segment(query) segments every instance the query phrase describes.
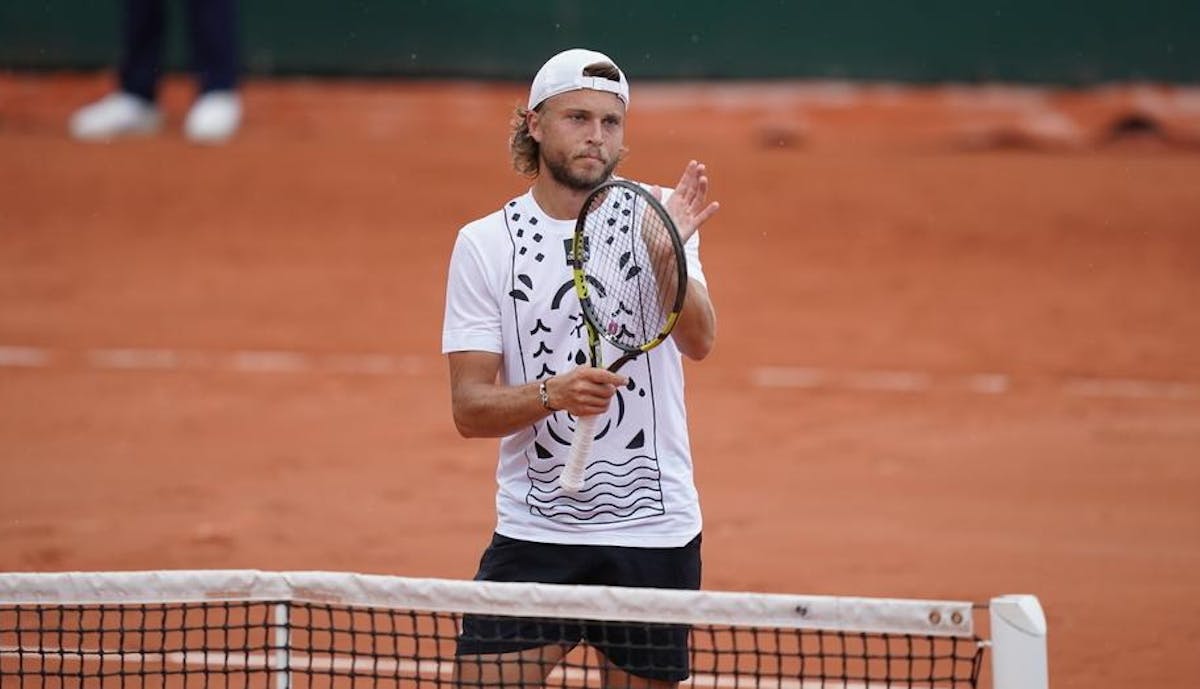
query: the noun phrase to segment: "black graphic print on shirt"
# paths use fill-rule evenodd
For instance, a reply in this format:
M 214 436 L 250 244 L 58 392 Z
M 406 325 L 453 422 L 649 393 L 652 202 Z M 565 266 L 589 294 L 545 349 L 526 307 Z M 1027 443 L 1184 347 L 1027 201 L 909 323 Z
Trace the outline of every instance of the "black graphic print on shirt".
M 599 419 L 592 454 L 586 467 L 584 489 L 578 494 L 565 493 L 557 484 L 575 431 L 576 418 L 562 410 L 535 424 L 535 439 L 527 455 L 530 486 L 526 499 L 531 513 L 557 522 L 609 524 L 662 515 L 664 510 L 658 457 L 654 382 L 649 363 L 652 352 L 627 363 L 620 371 L 630 382 L 616 393 L 608 413 Z M 505 208 L 505 219 L 513 250 L 509 290 L 519 353 L 526 382 L 542 380 L 589 362 L 586 329 L 574 288 L 569 262 L 572 238 L 549 237 L 545 230 L 546 221 L 524 204 L 514 200 Z M 609 363 L 617 358 L 616 350 L 602 344 L 603 359 Z

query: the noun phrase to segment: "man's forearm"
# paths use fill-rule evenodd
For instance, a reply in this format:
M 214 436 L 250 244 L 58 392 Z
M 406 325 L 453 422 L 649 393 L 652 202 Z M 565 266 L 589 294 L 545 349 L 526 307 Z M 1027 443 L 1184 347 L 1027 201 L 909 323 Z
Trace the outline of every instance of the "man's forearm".
M 511 434 L 544 418 L 551 412 L 542 405 L 539 389 L 540 382 L 516 386 L 482 383 L 469 383 L 454 391 L 453 410 L 456 427 L 464 437 L 502 437 Z
M 696 280 L 689 280 L 688 288 L 678 321 L 672 335 L 681 353 L 694 360 L 702 360 L 710 353 L 715 343 L 716 327 L 715 311 L 705 287 Z

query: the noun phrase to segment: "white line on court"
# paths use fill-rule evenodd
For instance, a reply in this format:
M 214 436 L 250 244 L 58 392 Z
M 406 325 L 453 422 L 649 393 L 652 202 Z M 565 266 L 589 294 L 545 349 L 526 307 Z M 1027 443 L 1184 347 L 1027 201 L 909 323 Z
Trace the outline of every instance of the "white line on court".
M 1008 391 L 1010 386 L 1010 381 L 1009 377 L 1003 374 L 987 373 L 989 374 L 976 374 L 966 377 L 965 382 L 967 389 L 974 393 L 991 395 L 1002 394 Z
M 957 376 L 936 376 L 928 372 L 851 370 L 839 371 L 809 367 L 775 366 L 762 366 L 751 369 L 749 377 L 752 385 L 761 388 L 899 393 L 923 393 L 935 390 L 964 391 L 981 395 L 999 395 L 1011 392 L 1014 386 L 1012 377 L 1001 373 L 980 373 Z M 1200 400 L 1200 383 L 1093 377 L 1064 379 L 1056 387 L 1063 395 L 1083 397 L 1189 401 Z
M 825 385 L 827 377 L 824 371 L 814 368 L 766 366 L 752 369 L 751 374 L 752 384 L 758 387 L 770 388 L 774 387 L 787 388 L 814 389 Z
M 413 356 L 405 356 L 397 357 L 375 354 L 352 355 L 348 354 L 329 355 L 321 361 L 322 368 L 330 372 L 369 375 L 417 375 L 425 369 L 421 357 Z
M 0 345 L 0 368 L 48 368 L 80 361 L 88 368 L 103 370 L 138 371 L 228 371 L 257 374 L 285 374 L 326 373 L 367 376 L 419 376 L 431 370 L 433 356 L 391 355 L 376 353 L 334 353 L 320 354 L 281 350 L 237 350 L 224 352 L 157 348 L 94 348 L 75 352 L 25 345 Z M 748 375 L 751 387 L 768 389 L 821 390 L 913 394 L 942 390 L 994 396 L 1012 392 L 1015 384 L 1008 374 L 993 372 L 949 376 L 910 370 L 843 370 L 815 367 L 770 365 L 749 368 Z M 1064 378 L 1055 385 L 1059 393 L 1072 397 L 1186 401 L 1200 400 L 1200 382 L 1093 377 Z
M 1200 399 L 1200 384 L 1193 384 L 1171 381 L 1155 381 L 1120 379 L 1075 378 L 1065 382 L 1063 390 L 1066 394 L 1075 396 L 1142 399 L 1166 399 L 1177 400 Z
M 419 375 L 427 369 L 424 358 L 415 356 L 391 356 L 375 353 L 337 353 L 322 355 L 276 350 L 237 350 L 230 352 L 212 352 L 151 348 L 96 348 L 75 352 L 58 352 L 45 348 L 25 346 L 0 346 L 0 368 L 49 368 L 64 362 L 81 361 L 86 367 L 101 370 L 145 371 L 222 370 L 249 373 L 296 373 L 319 372 L 374 376 Z
M 170 370 L 182 367 L 181 354 L 173 350 L 155 349 L 93 349 L 86 352 L 87 361 L 92 367 L 106 369 L 127 369 L 131 370 L 150 369 Z
M 907 371 L 850 371 L 844 377 L 841 384 L 846 388 L 856 390 L 891 392 L 906 392 L 911 393 L 924 392 L 932 388 L 932 381 L 930 376 L 924 373 Z
M 297 352 L 277 351 L 238 351 L 233 354 L 231 362 L 233 370 L 261 373 L 290 373 L 310 371 L 315 368 L 306 355 Z
M 920 393 L 932 389 L 934 383 L 931 375 L 925 372 L 909 371 L 856 370 L 838 371 L 809 367 L 765 366 L 752 369 L 751 380 L 753 385 L 765 388 L 840 389 L 877 392 Z
M 50 355 L 48 351 L 43 349 L 34 347 L 8 346 L 0 345 L 0 367 L 46 367 L 50 361 Z

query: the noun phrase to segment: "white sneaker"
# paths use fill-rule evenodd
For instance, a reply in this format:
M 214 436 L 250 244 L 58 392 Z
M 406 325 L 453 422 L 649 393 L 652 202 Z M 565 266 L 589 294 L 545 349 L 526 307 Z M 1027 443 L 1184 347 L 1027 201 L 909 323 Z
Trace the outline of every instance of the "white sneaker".
M 123 92 L 115 92 L 79 110 L 72 116 L 69 125 L 70 132 L 76 139 L 95 141 L 130 135 L 146 135 L 156 133 L 162 126 L 162 114 L 155 106 L 139 97 Z
M 217 144 L 225 142 L 237 131 L 241 120 L 242 108 L 240 97 L 234 91 L 213 91 L 201 95 L 189 111 L 184 124 L 184 132 L 188 139 L 196 143 Z

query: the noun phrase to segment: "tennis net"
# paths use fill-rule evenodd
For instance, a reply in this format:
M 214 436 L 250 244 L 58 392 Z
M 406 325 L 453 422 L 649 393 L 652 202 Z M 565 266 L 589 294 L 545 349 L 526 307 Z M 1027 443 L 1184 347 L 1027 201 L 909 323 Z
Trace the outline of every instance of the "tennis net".
M 981 607 L 965 602 L 681 591 L 417 579 L 344 573 L 222 570 L 90 573 L 0 573 L 0 688 L 212 687 L 290 689 L 360 687 L 399 689 L 535 687 L 641 687 L 648 678 L 700 689 L 808 689 L 812 687 L 976 687 L 990 649 L 995 689 L 1035 689 L 1045 676 L 1044 619 L 1040 639 L 1028 639 L 1042 613 L 1031 596 L 999 597 L 990 603 L 992 640 L 978 635 L 974 618 Z

